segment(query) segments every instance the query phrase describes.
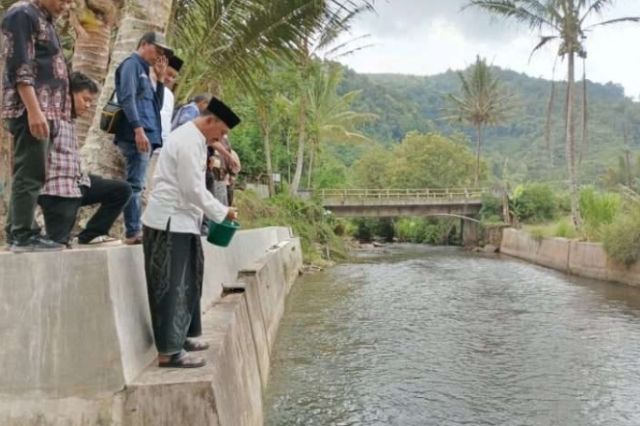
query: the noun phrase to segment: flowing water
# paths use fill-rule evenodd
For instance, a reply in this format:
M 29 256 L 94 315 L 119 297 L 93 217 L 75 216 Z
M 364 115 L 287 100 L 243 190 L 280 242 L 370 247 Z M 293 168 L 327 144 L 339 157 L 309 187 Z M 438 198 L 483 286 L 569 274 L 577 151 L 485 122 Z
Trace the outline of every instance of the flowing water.
M 573 277 L 511 259 L 468 254 L 458 249 L 396 246 L 379 253 L 368 253 L 351 262 L 299 280 L 289 297 L 273 355 L 270 382 L 265 401 L 268 426 L 390 425 L 411 426 L 479 425 L 640 426 L 640 290 Z

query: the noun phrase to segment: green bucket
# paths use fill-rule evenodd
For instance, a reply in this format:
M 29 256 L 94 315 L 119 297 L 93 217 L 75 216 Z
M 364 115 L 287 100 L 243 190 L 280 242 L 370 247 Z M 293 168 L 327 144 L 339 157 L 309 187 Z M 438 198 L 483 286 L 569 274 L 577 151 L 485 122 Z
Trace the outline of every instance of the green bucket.
M 236 231 L 236 230 L 240 228 L 240 224 L 234 221 L 225 220 L 219 224 L 212 221 L 209 222 L 209 230 L 208 234 L 207 241 L 215 245 L 222 247 L 227 247 Z

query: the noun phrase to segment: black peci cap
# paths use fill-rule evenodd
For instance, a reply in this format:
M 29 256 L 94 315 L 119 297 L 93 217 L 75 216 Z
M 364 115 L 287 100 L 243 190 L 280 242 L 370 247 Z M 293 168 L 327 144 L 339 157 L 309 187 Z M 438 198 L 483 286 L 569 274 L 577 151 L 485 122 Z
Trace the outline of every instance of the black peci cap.
M 168 66 L 174 69 L 178 72 L 180 71 L 184 63 L 184 61 L 180 58 L 179 57 L 174 55 L 174 56 L 169 57 L 168 64 Z
M 215 97 L 212 97 L 208 105 L 207 109 L 221 120 L 231 129 L 237 126 L 242 120 L 225 104 L 220 100 Z

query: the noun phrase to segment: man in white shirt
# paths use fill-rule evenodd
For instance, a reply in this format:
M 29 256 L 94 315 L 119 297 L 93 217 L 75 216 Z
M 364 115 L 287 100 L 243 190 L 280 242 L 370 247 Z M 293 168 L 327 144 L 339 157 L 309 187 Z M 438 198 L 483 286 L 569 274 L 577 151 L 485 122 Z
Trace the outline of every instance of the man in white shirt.
M 162 107 L 160 113 L 161 118 L 162 138 L 163 143 L 166 141 L 172 129 L 172 119 L 175 106 L 175 97 L 173 93 L 179 73 L 184 63 L 182 59 L 174 55 L 174 56 L 169 57 L 168 64 L 165 74 L 165 79 L 164 83 L 165 87 Z
M 214 97 L 201 115 L 170 133 L 161 151 L 153 179 L 153 187 L 143 219 L 143 245 L 149 301 L 160 367 L 195 368 L 205 365 L 204 359 L 191 356 L 188 352 L 208 349 L 207 345 L 192 339 L 201 335 L 200 306 L 204 265 L 200 234 L 200 229 L 203 213 L 217 224 L 225 219 L 236 220 L 237 210 L 221 205 L 205 187 L 205 173 L 207 158 L 207 146 L 219 141 L 234 127 L 240 123 L 240 119 L 229 107 Z

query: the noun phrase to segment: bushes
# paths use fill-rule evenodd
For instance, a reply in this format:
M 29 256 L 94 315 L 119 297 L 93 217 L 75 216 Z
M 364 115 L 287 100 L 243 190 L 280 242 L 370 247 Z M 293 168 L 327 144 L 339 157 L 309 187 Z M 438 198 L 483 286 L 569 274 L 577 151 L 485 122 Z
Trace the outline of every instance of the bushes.
M 578 233 L 573 225 L 570 220 L 565 218 L 559 221 L 554 228 L 553 235 L 557 237 L 568 238 L 570 239 L 578 237 Z
M 513 210 L 519 221 L 524 222 L 526 221 L 536 223 L 553 220 L 558 212 L 558 201 L 555 194 L 548 185 L 539 183 L 534 183 L 530 184 L 518 186 L 514 191 L 513 198 Z
M 628 266 L 640 260 L 640 213 L 636 207 L 628 211 L 619 213 L 611 224 L 604 228 L 604 248 L 609 257 Z
M 438 219 L 432 220 L 421 218 L 400 218 L 395 225 L 395 230 L 396 236 L 400 241 L 405 242 L 441 245 L 450 243 L 455 236 L 457 230 L 456 221 Z
M 268 226 L 289 226 L 293 228 L 295 234 L 300 237 L 305 262 L 322 265 L 326 262 L 327 254 L 333 259 L 346 258 L 346 250 L 343 240 L 335 234 L 334 229 L 337 225 L 335 218 L 327 214 L 319 204 L 282 194 L 267 200 L 261 200 L 251 191 L 237 191 L 236 204 L 239 211 L 242 228 L 245 229 Z
M 482 197 L 482 207 L 480 211 L 481 220 L 485 222 L 494 223 L 502 223 L 502 202 L 500 198 L 495 196 L 491 194 L 485 193 Z
M 597 192 L 593 187 L 588 187 L 581 190 L 579 202 L 583 223 L 583 229 L 585 236 L 588 240 L 600 240 L 602 237 L 602 231 L 605 226 L 611 224 L 619 209 L 621 200 L 619 194 Z

